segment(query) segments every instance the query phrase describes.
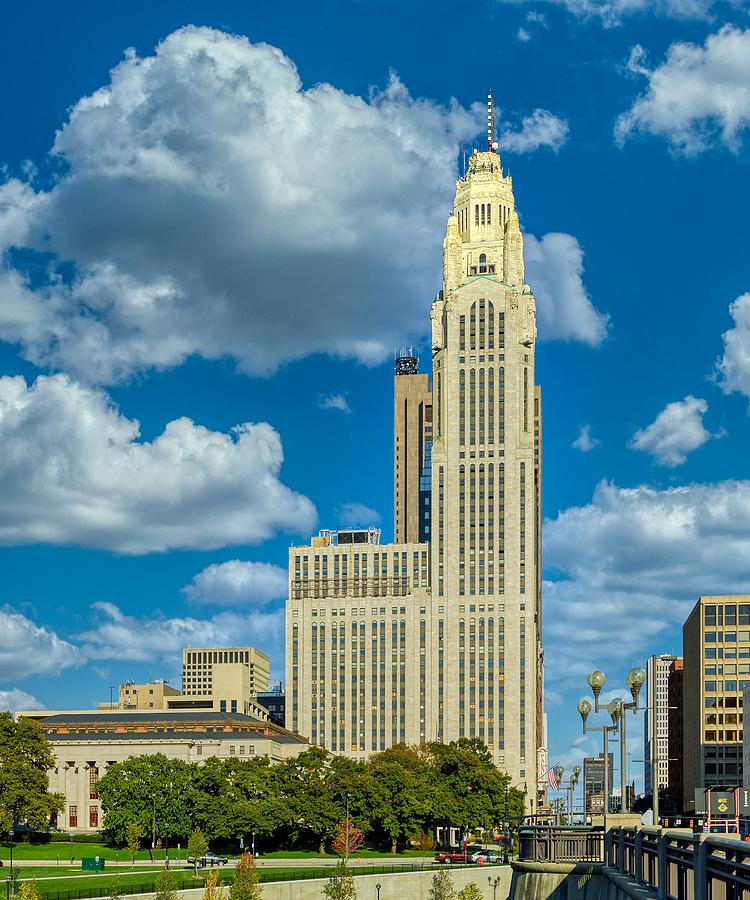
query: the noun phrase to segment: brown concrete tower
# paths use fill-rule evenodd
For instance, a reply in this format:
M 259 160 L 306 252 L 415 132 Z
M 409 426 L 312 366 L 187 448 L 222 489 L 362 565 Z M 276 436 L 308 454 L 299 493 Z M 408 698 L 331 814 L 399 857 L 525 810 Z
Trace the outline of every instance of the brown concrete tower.
M 418 374 L 418 359 L 411 348 L 402 348 L 396 359 L 394 385 L 394 543 L 416 543 L 429 540 L 430 492 L 430 454 L 432 438 L 432 401 L 428 374 Z

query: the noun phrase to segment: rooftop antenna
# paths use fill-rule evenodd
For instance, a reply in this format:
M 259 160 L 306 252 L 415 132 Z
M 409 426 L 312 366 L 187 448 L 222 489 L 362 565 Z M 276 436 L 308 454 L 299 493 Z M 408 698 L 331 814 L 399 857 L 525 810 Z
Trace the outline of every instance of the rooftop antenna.
M 487 125 L 488 147 L 488 151 L 491 152 L 498 150 L 498 145 L 494 138 L 495 133 L 494 110 L 494 95 L 492 90 L 488 91 L 487 110 Z

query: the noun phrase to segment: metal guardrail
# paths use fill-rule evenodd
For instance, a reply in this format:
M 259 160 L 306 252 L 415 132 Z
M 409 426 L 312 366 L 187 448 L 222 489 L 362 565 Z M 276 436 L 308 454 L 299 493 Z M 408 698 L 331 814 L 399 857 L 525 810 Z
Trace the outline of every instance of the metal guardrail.
M 519 833 L 519 860 L 543 863 L 574 862 L 604 862 L 604 832 L 603 828 L 536 826 L 529 828 L 520 828 Z
M 646 826 L 638 828 L 613 828 L 607 835 L 606 856 L 607 864 L 654 891 L 665 900 L 750 900 L 750 845 L 738 839 L 682 829 L 662 829 Z
M 686 829 L 665 829 L 647 826 L 611 828 L 605 835 L 602 828 L 571 827 L 567 828 L 537 826 L 521 829 L 519 833 L 519 860 L 542 863 L 602 862 L 656 893 L 661 900 L 750 900 L 750 843 L 714 834 L 695 833 Z

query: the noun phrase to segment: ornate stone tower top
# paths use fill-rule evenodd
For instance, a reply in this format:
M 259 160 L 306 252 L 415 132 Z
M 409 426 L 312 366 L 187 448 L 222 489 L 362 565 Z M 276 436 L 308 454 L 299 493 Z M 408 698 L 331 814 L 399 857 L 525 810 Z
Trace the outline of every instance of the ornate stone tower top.
M 490 91 L 488 106 L 488 151 L 474 151 L 469 160 L 468 172 L 457 181 L 453 211 L 449 218 L 444 246 L 444 291 L 446 295 L 472 277 L 479 275 L 495 276 L 499 281 L 522 290 L 524 281 L 523 242 L 516 210 L 511 176 L 504 176 L 500 157 L 494 137 L 494 105 Z

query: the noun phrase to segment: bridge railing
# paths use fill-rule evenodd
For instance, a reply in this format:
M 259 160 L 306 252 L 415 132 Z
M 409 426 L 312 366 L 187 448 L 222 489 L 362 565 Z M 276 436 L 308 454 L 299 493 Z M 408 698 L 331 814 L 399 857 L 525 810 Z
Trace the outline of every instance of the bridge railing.
M 521 828 L 519 832 L 519 859 L 524 861 L 545 862 L 602 862 L 604 858 L 604 828 L 537 826 L 529 828 Z
M 603 828 L 538 826 L 523 828 L 519 831 L 519 860 L 540 863 L 603 863 L 655 892 L 661 900 L 750 900 L 750 844 L 735 838 L 713 834 L 695 833 L 686 829 L 665 829 L 647 826 L 610 828 L 605 835 Z
M 611 829 L 607 835 L 605 856 L 607 864 L 654 891 L 665 900 L 750 900 L 750 845 L 738 839 L 713 834 L 695 833 L 685 829 L 665 829 L 643 826 L 638 828 L 626 827 Z

